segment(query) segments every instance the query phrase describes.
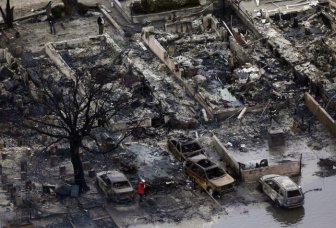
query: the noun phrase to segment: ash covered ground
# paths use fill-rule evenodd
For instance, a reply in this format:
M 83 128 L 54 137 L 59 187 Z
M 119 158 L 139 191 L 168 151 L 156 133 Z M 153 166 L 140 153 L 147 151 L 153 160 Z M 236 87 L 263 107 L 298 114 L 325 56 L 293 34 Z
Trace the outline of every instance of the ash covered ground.
M 18 123 L 10 124 L 17 116 L 16 109 L 26 112 L 25 105 L 30 92 L 24 82 L 24 70 L 52 76 L 56 82 L 64 81 L 64 75 L 43 51 L 45 43 L 97 35 L 96 12 L 89 12 L 85 17 L 59 21 L 58 36 L 49 35 L 46 22 L 32 20 L 21 22 L 17 29 L 22 37 L 14 40 L 15 31 L 5 31 L 5 35 L 0 38 L 19 60 L 17 64 L 0 63 L 1 134 L 2 150 L 2 173 L 6 175 L 7 182 L 16 186 L 17 197 L 12 198 L 9 192 L 0 192 L 2 220 L 32 221 L 38 227 L 107 227 L 148 226 L 153 225 L 191 227 L 213 226 L 221 218 L 239 213 L 246 214 L 256 205 L 271 204 L 270 200 L 256 190 L 256 185 L 237 182 L 236 191 L 218 196 L 214 202 L 200 187 L 193 191 L 186 190 L 187 177 L 182 170 L 182 163 L 177 161 L 167 149 L 167 139 L 185 135 L 197 138 L 208 151 L 208 155 L 223 167 L 227 166 L 212 149 L 210 138 L 214 133 L 240 162 L 266 158 L 273 164 L 285 160 L 297 160 L 303 153 L 304 175 L 298 182 L 309 183 L 310 176 L 329 177 L 335 176 L 334 142 L 330 134 L 305 107 L 303 101 L 303 92 L 308 90 L 307 86 L 295 82 L 292 70 L 284 66 L 282 60 L 266 47 L 238 20 L 234 20 L 233 25 L 246 33 L 246 40 L 252 43 L 245 49 L 249 58 L 249 63 L 239 63 L 229 58 L 235 58 L 227 42 L 219 41 L 213 31 L 200 32 L 201 20 L 195 20 L 196 28 L 192 34 L 168 34 L 158 30 L 155 36 L 177 62 L 188 70 L 185 80 L 206 98 L 213 109 L 240 108 L 238 112 L 222 120 L 206 122 L 202 113 L 202 108 L 174 78 L 168 68 L 148 49 L 144 50 L 141 44 L 141 34 L 135 34 L 126 40 L 118 35 L 112 26 L 106 25 L 106 33 L 116 41 L 123 51 L 115 63 L 113 50 L 96 45 L 71 49 L 57 50 L 71 69 L 91 70 L 97 80 L 104 79 L 106 84 L 118 85 L 131 96 L 139 100 L 134 106 L 126 108 L 113 121 L 122 122 L 148 118 L 160 119 L 154 127 L 137 127 L 118 148 L 108 153 L 103 153 L 96 148 L 93 141 L 87 140 L 86 145 L 93 148 L 96 152 L 84 152 L 82 157 L 90 190 L 78 198 L 64 197 L 42 191 L 42 185 L 71 186 L 73 172 L 66 144 L 59 144 L 56 150 L 51 147 L 45 148 L 51 140 L 23 128 Z M 333 55 L 316 55 L 326 48 L 333 54 L 333 34 L 323 27 L 320 20 L 321 15 L 312 16 L 310 25 L 299 23 L 299 28 L 285 29 L 282 23 L 274 23 L 281 28 L 285 37 L 295 44 L 303 54 L 326 73 L 326 77 L 332 81 Z M 108 201 L 95 184 L 95 178 L 88 175 L 90 170 L 100 171 L 118 169 L 124 172 L 135 187 L 140 176 L 148 182 L 144 203 L 117 204 Z M 272 126 L 283 130 L 286 137 L 286 146 L 279 150 L 270 150 L 267 141 L 267 130 Z M 249 106 L 262 105 L 261 111 L 246 113 L 242 120 L 236 119 L 244 105 Z M 275 122 L 269 115 L 269 107 L 272 103 L 279 112 Z M 112 132 L 107 130 L 107 134 L 117 138 L 126 131 Z M 22 161 L 27 165 L 26 178 L 21 175 Z M 27 179 L 35 184 L 31 190 L 27 190 Z M 66 175 L 59 175 L 59 166 L 65 167 Z M 307 40 L 313 44 L 306 51 L 303 46 Z M 161 121 L 163 117 L 170 117 L 170 122 Z M 294 122 L 300 124 L 297 129 L 293 127 Z M 331 115 L 335 112 L 329 107 Z

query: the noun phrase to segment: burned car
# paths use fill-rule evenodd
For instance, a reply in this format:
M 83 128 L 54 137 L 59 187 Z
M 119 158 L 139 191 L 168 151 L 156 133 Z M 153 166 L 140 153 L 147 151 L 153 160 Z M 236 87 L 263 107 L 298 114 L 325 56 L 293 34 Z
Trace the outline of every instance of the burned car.
M 286 176 L 274 175 L 276 174 L 269 174 L 271 175 L 266 175 L 260 178 L 259 182 L 261 190 L 279 207 L 292 208 L 299 207 L 303 206 L 304 202 L 304 195 L 300 186 L 297 185 L 293 180 Z
M 183 161 L 189 157 L 196 156 L 196 155 L 205 154 L 205 152 L 203 148 L 199 143 L 199 142 L 190 138 L 185 137 L 181 137 L 177 139 L 168 139 L 168 143 L 167 141 L 168 148 L 172 153 L 179 161 Z
M 124 174 L 116 170 L 111 170 L 109 171 L 105 171 L 97 173 L 97 184 L 99 187 L 103 192 L 108 199 L 113 201 L 120 202 L 125 202 L 132 201 L 134 198 L 134 194 L 135 196 L 134 190 L 131 184 L 127 178 Z
M 183 165 L 185 173 L 192 178 L 194 182 L 198 184 L 199 186 L 205 190 L 212 196 L 215 192 L 220 193 L 227 192 L 233 190 L 235 180 L 223 169 L 216 164 L 210 160 L 204 155 L 200 154 L 201 155 L 194 156 L 187 159 L 186 160 Z

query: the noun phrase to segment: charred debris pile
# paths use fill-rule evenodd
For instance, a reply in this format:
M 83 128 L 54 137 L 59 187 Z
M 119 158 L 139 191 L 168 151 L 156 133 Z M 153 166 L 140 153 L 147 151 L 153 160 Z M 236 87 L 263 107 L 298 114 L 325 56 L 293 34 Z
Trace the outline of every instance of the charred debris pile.
M 285 67 L 279 58 L 275 57 L 271 51 L 264 45 L 263 40 L 259 40 L 250 33 L 244 37 L 247 47 L 232 47 L 229 42 L 237 42 L 233 40 L 221 40 L 214 30 L 205 31 L 201 29 L 202 25 L 201 20 L 196 20 L 192 22 L 193 26 L 193 32 L 185 33 L 167 33 L 160 31 L 156 31 L 155 37 L 166 50 L 168 54 L 180 68 L 184 71 L 182 76 L 186 82 L 194 87 L 207 101 L 213 109 L 248 106 L 254 106 L 260 104 L 266 105 L 269 100 L 284 102 L 295 97 L 296 91 L 305 90 L 307 87 L 298 85 L 294 81 L 294 76 L 291 69 Z M 236 55 L 237 49 L 241 49 L 245 58 L 244 62 Z M 240 32 L 243 29 L 237 29 L 233 26 L 231 30 L 236 32 L 242 36 Z

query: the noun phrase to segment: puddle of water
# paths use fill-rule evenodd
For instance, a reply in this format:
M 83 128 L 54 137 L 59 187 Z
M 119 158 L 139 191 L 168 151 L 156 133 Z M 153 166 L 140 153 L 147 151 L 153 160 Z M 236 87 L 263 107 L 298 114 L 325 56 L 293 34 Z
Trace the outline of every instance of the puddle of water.
M 336 186 L 336 176 L 325 178 L 321 178 L 316 176 L 312 176 L 312 166 L 315 170 L 316 163 L 312 161 L 311 164 L 309 164 L 304 168 L 300 183 L 305 191 L 317 188 L 322 188 L 322 191 L 312 191 L 305 194 L 305 203 L 304 207 L 295 209 L 285 209 L 277 208 L 271 203 L 266 203 L 244 206 L 240 206 L 230 210 L 229 215 L 221 217 L 213 227 L 237 227 L 241 228 L 262 227 L 293 227 L 316 228 L 316 227 L 331 228 L 335 227 L 336 219 L 335 213 L 336 209 L 336 196 L 335 192 Z
M 223 88 L 225 89 L 219 89 L 220 97 L 221 95 L 222 99 L 229 102 L 231 106 L 236 107 L 238 107 L 242 105 L 240 101 L 229 92 L 227 88 Z
M 271 205 L 264 203 L 266 204 L 253 205 L 246 208 L 242 210 L 237 208 L 236 214 L 231 214 L 236 212 L 232 211 L 230 216 L 229 214 L 226 218 L 221 219 L 218 223 L 212 226 L 216 228 L 225 227 L 249 228 L 253 227 L 266 227 L 270 228 L 281 227 L 290 227 L 293 225 L 298 225 L 300 224 L 305 213 L 305 209 L 303 208 L 296 209 L 289 211 L 283 209 L 279 209 Z

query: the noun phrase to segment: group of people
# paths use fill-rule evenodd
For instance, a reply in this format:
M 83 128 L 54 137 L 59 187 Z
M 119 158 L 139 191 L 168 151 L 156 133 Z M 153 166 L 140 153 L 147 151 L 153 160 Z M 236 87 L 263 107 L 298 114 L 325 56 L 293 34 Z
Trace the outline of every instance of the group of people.
M 55 17 L 52 12 L 52 1 L 49 1 L 47 5 L 45 6 L 47 18 L 48 23 L 50 31 L 51 34 L 56 35 L 56 29 L 55 27 L 56 21 Z M 98 30 L 98 34 L 101 35 L 104 33 L 104 27 L 105 23 L 104 19 L 101 15 L 97 18 Z
M 47 19 L 49 26 L 50 30 L 50 34 L 56 35 L 56 31 L 55 27 L 56 21 L 55 17 L 53 16 L 51 12 L 47 15 Z M 104 28 L 105 22 L 103 17 L 101 16 L 100 15 L 97 19 L 98 29 L 98 34 L 101 35 L 104 33 Z

